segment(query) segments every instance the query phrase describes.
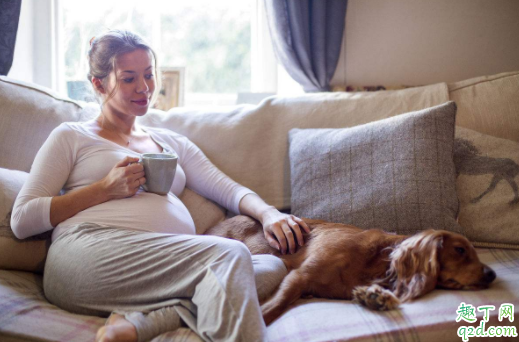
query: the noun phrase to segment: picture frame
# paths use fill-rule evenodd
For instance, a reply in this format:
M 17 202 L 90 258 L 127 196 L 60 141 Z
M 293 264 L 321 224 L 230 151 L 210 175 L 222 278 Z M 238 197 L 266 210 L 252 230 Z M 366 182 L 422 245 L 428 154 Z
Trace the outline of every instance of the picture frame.
M 153 107 L 160 110 L 167 111 L 174 107 L 184 106 L 185 71 L 185 67 L 162 67 L 160 69 L 162 82 L 162 86 L 157 99 Z

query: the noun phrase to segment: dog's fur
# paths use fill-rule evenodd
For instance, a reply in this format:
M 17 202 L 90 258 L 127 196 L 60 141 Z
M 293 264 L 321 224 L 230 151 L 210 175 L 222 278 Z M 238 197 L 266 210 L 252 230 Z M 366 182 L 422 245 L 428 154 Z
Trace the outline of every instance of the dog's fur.
M 421 296 L 437 288 L 475 290 L 487 288 L 495 278 L 495 272 L 480 262 L 474 248 L 468 240 L 461 235 L 446 231 L 436 230 L 428 230 L 409 237 L 391 234 L 378 230 L 364 230 L 353 226 L 308 219 L 303 219 L 311 229 L 311 233 L 305 236 L 305 245 L 292 255 L 283 255 L 277 250 L 269 246 L 260 223 L 246 216 L 236 216 L 208 230 L 206 234 L 229 238 L 241 241 L 248 247 L 252 254 L 270 254 L 281 257 L 289 272 L 275 292 L 261 307 L 264 319 L 267 324 L 279 317 L 288 306 L 303 296 L 311 296 L 335 299 L 353 299 L 374 310 L 388 310 L 396 308 L 401 303 Z

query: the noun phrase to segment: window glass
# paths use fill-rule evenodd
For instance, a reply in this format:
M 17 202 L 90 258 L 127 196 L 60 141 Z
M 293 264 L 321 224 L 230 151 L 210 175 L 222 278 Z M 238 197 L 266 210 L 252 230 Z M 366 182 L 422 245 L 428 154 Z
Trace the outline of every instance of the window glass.
M 110 28 L 125 28 L 137 32 L 149 42 L 158 54 L 160 67 L 183 67 L 185 71 L 184 83 L 185 98 L 184 105 L 209 104 L 232 104 L 236 101 L 237 93 L 250 92 L 251 86 L 251 21 L 254 1 L 224 0 L 199 0 L 181 1 L 159 0 L 136 1 L 122 0 L 91 0 L 87 1 L 61 0 L 63 24 L 63 40 L 65 56 L 65 75 L 69 97 L 86 100 L 91 99 L 90 86 L 87 80 L 87 54 L 90 39 Z

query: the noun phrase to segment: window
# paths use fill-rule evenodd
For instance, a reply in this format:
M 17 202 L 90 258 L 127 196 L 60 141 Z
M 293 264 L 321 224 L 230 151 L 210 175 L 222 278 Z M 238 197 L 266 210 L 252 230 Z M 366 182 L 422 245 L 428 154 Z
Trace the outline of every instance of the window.
M 278 69 L 271 49 L 261 0 L 192 0 L 188 1 L 150 0 L 145 1 L 123 0 L 93 0 L 87 1 L 59 0 L 61 14 L 62 32 L 60 39 L 64 56 L 63 78 L 67 85 L 68 95 L 73 98 L 91 100 L 90 87 L 86 79 L 88 68 L 86 54 L 89 48 L 88 43 L 91 38 L 109 28 L 126 28 L 138 33 L 147 40 L 158 54 L 159 67 L 185 67 L 185 105 L 228 105 L 235 104 L 239 94 L 254 92 L 259 93 L 277 93 Z M 293 80 L 291 85 L 283 89 L 292 88 L 292 92 L 299 92 L 298 86 Z M 287 74 L 280 73 L 284 79 L 283 83 L 287 82 Z

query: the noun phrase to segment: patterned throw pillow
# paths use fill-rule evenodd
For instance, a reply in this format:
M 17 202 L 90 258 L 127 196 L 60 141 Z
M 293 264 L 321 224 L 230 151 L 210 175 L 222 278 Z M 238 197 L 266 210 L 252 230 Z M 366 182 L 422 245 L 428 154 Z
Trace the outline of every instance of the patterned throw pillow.
M 456 106 L 453 101 L 441 105 L 350 128 L 338 129 L 294 129 L 289 132 L 292 199 L 292 214 L 299 216 L 349 224 L 364 228 L 375 228 L 406 235 L 429 228 L 442 229 L 463 233 L 462 228 L 457 224 L 458 202 L 455 186 L 455 171 L 453 159 L 453 148 Z
M 460 206 L 459 222 L 464 228 L 468 237 L 478 243 L 475 244 L 482 247 L 519 248 L 519 143 L 487 135 L 465 128 L 457 127 L 454 148 L 454 161 L 458 175 L 456 183 Z
M 24 240 L 17 239 L 12 232 L 10 226 L 10 218 L 13 205 L 17 196 L 29 174 L 22 171 L 0 168 L 0 269 L 12 269 L 26 271 L 42 272 L 46 256 L 47 250 L 50 244 L 50 232 L 44 233 L 37 237 Z

